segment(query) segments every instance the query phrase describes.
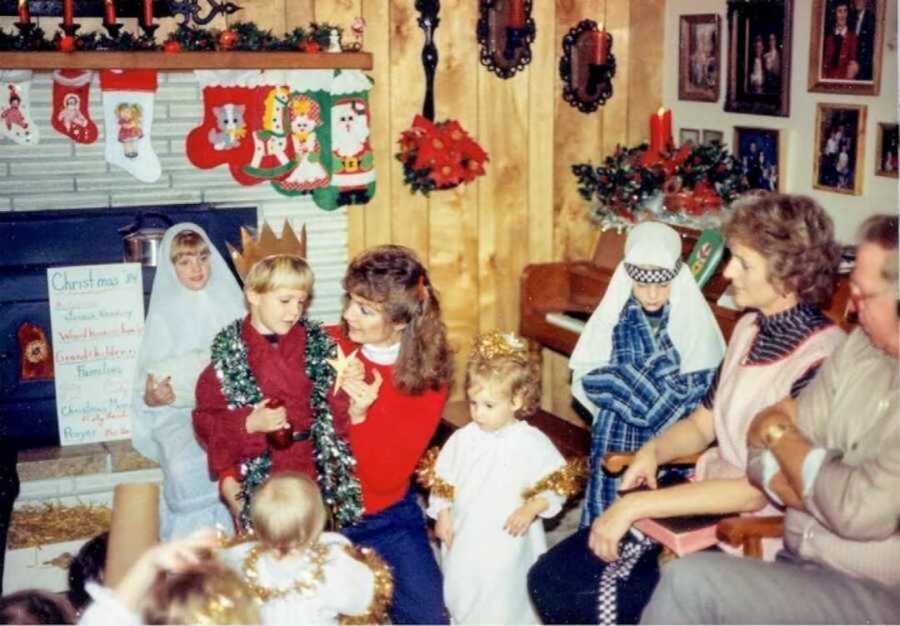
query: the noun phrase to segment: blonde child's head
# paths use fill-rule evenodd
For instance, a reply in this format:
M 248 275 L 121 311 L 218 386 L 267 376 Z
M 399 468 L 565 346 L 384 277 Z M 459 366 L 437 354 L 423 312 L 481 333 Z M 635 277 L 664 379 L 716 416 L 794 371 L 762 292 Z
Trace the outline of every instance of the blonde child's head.
M 327 519 L 327 513 L 318 487 L 312 480 L 302 474 L 294 472 L 285 472 L 268 478 L 254 495 L 251 506 L 251 517 L 254 529 L 261 543 L 283 555 L 295 550 L 302 550 L 316 542 L 324 529 Z
M 525 417 L 535 412 L 540 404 L 541 377 L 539 364 L 529 353 L 525 341 L 514 334 L 491 331 L 476 338 L 466 371 L 466 388 L 474 421 L 481 423 L 474 413 L 480 408 L 476 405 L 484 403 L 509 415 L 509 419 L 500 424 L 501 427 L 513 419 Z M 496 415 L 497 420 L 502 416 Z
M 144 624 L 214 624 L 221 625 L 261 623 L 261 617 L 256 599 L 251 590 L 236 572 L 215 560 L 210 558 L 176 573 L 169 573 L 159 577 L 153 585 L 143 602 L 141 613 Z
M 170 259 L 172 263 L 177 265 L 180 260 L 185 256 L 192 256 L 201 257 L 210 255 L 210 249 L 204 238 L 197 231 L 186 229 L 178 232 L 172 239 L 170 250 Z
M 286 335 L 305 312 L 312 295 L 314 276 L 307 262 L 299 256 L 288 254 L 277 254 L 268 256 L 255 263 L 244 278 L 244 287 L 250 310 L 251 322 L 257 330 L 264 334 Z
M 205 239 L 197 232 L 190 230 L 181 230 L 172 239 L 170 251 L 170 257 L 176 276 L 181 284 L 187 289 L 195 291 L 203 289 L 208 282 L 211 274 L 210 251 Z

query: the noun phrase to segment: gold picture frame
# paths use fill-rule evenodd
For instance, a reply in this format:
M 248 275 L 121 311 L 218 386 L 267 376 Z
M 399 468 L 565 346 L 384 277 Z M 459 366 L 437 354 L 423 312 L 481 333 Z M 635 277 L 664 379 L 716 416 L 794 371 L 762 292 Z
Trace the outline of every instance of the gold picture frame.
M 875 174 L 879 176 L 898 178 L 898 167 L 900 167 L 900 163 L 898 163 L 898 145 L 900 145 L 900 136 L 898 136 L 899 123 L 889 123 L 879 122 L 877 129 L 877 136 Z
M 679 21 L 679 32 L 678 99 L 685 100 L 716 102 L 719 98 L 721 69 L 721 20 L 717 14 L 699 14 L 697 15 L 681 15 Z
M 816 189 L 852 195 L 861 195 L 863 187 L 864 148 L 867 107 L 863 105 L 818 103 L 816 111 L 815 139 L 813 165 L 813 187 Z
M 885 24 L 886 0 L 812 0 L 812 10 L 808 80 L 808 91 L 862 95 L 879 95 L 880 91 Z

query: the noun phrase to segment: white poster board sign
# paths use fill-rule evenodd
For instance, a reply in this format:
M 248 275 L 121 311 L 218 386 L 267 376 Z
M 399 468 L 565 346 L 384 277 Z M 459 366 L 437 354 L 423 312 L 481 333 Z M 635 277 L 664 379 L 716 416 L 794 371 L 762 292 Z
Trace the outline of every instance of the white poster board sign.
M 113 264 L 47 268 L 47 273 L 55 368 L 55 388 L 60 440 L 62 446 L 130 438 L 131 433 L 131 404 L 136 364 L 144 327 L 141 265 L 137 263 Z

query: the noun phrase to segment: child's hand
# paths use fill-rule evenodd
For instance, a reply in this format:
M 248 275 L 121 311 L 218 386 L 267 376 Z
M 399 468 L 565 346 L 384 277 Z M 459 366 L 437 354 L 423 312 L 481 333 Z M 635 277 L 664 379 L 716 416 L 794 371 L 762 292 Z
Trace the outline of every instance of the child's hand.
M 368 408 L 374 403 L 384 379 L 378 370 L 374 370 L 374 379 L 372 383 L 368 384 L 359 379 L 345 380 L 342 387 L 348 395 L 350 399 L 349 412 L 352 424 L 360 424 L 365 420 Z
M 453 523 L 451 509 L 449 508 L 445 508 L 438 513 L 435 525 L 435 536 L 446 545 L 448 549 L 450 548 L 453 540 Z
M 163 406 L 171 404 L 175 401 L 175 395 L 170 383 L 171 377 L 166 377 L 157 384 L 152 374 L 148 374 L 145 384 L 144 401 L 146 405 L 152 407 Z
M 246 419 L 245 426 L 248 433 L 263 433 L 272 432 L 286 427 L 288 423 L 286 410 L 284 406 L 279 406 L 275 409 L 268 406 L 269 399 L 264 399 L 256 404 L 253 410 Z
M 548 507 L 549 503 L 543 497 L 535 497 L 528 500 L 511 514 L 506 521 L 504 528 L 512 537 L 519 537 L 525 534 L 537 515 Z

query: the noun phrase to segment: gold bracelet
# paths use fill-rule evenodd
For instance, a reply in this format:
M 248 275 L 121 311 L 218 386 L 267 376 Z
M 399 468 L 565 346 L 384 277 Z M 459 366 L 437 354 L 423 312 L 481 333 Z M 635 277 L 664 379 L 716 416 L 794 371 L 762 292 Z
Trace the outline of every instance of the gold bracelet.
M 766 448 L 771 449 L 788 431 L 793 429 L 793 424 L 790 424 L 782 422 L 776 422 L 767 427 L 763 434 L 763 441 Z

